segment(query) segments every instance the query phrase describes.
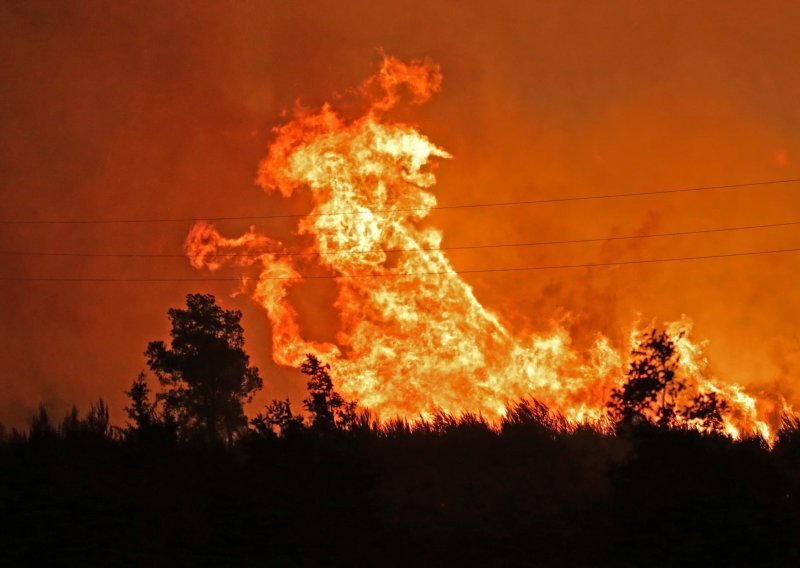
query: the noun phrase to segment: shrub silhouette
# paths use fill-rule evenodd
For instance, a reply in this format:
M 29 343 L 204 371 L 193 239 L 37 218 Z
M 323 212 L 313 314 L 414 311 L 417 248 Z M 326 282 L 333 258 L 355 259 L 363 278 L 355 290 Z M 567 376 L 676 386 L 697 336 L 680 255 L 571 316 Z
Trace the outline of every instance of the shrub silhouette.
M 555 566 L 796 565 L 800 508 L 793 499 L 800 486 L 798 418 L 787 417 L 773 451 L 758 437 L 738 441 L 689 430 L 649 426 L 624 437 L 600 426 L 570 424 L 534 399 L 510 405 L 500 426 L 489 425 L 480 415 L 433 412 L 426 421 L 393 420 L 379 426 L 366 412 L 358 415 L 353 428 L 339 435 L 298 425 L 300 435 L 275 435 L 269 422 L 264 435 L 238 436 L 231 445 L 208 447 L 184 438 L 169 446 L 140 445 L 138 436 L 116 437 L 102 426 L 105 414 L 98 404 L 85 415 L 70 411 L 57 429 L 41 409 L 34 420 L 38 436 L 0 440 L 0 507 L 14 521 L 4 534 L 3 558 L 8 565 L 40 565 L 57 552 L 60 564 L 347 566 L 351 565 L 498 566 L 518 565 Z M 288 403 L 281 406 L 285 424 L 298 418 L 287 414 Z M 156 410 L 153 425 L 162 422 L 161 412 Z M 93 433 L 107 432 L 102 444 Z

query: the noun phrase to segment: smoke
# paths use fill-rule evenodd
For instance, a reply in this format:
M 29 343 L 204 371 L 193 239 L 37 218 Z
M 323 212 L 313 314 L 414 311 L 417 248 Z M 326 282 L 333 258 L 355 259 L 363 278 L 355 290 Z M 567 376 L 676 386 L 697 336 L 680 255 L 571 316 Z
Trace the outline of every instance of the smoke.
M 254 188 L 255 167 L 295 99 L 311 109 L 369 75 L 379 46 L 403 59 L 430 57 L 445 75 L 440 94 L 425 105 L 393 110 L 393 120 L 422 125 L 427 136 L 454 157 L 438 167 L 437 197 L 442 204 L 628 191 L 795 177 L 800 146 L 800 71 L 791 59 L 800 7 L 790 2 L 673 3 L 662 5 L 596 2 L 576 9 L 550 3 L 425 2 L 387 6 L 366 2 L 191 4 L 5 2 L 0 9 L 0 45 L 7 60 L 0 84 L 0 164 L 3 215 L 9 218 L 124 218 L 309 211 L 309 198 L 288 201 Z M 708 353 L 717 374 L 758 388 L 778 382 L 789 392 L 797 371 L 798 298 L 794 291 L 796 258 L 774 257 L 587 270 L 539 272 L 522 279 L 490 274 L 466 277 L 478 300 L 518 333 L 546 332 L 561 309 L 574 341 L 589 344 L 600 330 L 619 348 L 635 313 L 664 322 L 691 313 L 697 335 L 709 338 Z M 84 406 L 99 393 L 107 397 L 119 417 L 123 390 L 142 367 L 145 343 L 167 333 L 166 308 L 179 305 L 188 291 L 230 294 L 227 285 L 22 285 L 5 282 L 0 302 L 5 324 L 0 330 L 1 386 L 18 407 L 33 407 L 42 399 L 70 400 Z M 444 244 L 538 240 L 787 220 L 797 208 L 796 190 L 789 186 L 687 196 L 552 205 L 472 213 L 435 211 L 424 222 L 441 229 Z M 570 245 L 448 255 L 455 269 L 590 262 L 607 259 L 721 252 L 797 245 L 796 230 L 787 228 L 715 236 L 669 238 L 604 245 Z M 186 225 L 0 228 L 5 248 L 17 250 L 180 252 Z M 40 276 L 195 277 L 190 263 L 148 259 L 70 259 L 3 257 L 2 274 Z M 248 344 L 271 389 L 264 397 L 300 394 L 301 380 L 272 364 L 270 331 L 261 312 L 241 297 L 229 302 L 244 310 Z M 298 284 L 288 292 L 309 341 L 331 342 L 340 323 L 334 311 L 317 308 L 336 295 L 332 285 Z M 292 237 L 292 225 L 276 222 L 258 229 L 285 243 Z M 236 236 L 248 228 L 232 222 L 219 230 Z

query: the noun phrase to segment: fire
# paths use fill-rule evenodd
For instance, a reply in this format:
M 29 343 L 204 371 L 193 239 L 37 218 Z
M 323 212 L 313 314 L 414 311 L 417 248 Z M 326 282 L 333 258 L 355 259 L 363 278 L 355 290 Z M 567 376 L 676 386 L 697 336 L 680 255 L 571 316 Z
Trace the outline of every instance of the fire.
M 314 209 L 297 224 L 297 232 L 312 243 L 298 254 L 252 228 L 240 238 L 224 238 L 210 224 L 197 223 L 186 240 L 186 250 L 194 267 L 215 271 L 225 262 L 257 268 L 258 276 L 242 276 L 242 287 L 266 310 L 272 329 L 272 356 L 279 365 L 299 366 L 308 352 L 331 363 L 338 390 L 384 418 L 429 416 L 435 409 L 452 413 L 475 412 L 496 420 L 510 402 L 532 396 L 573 421 L 601 419 L 611 389 L 622 381 L 628 351 L 619 354 L 601 334 L 587 354 L 575 352 L 568 333 L 559 326 L 547 335 L 519 338 L 477 300 L 471 287 L 456 273 L 441 247 L 442 232 L 418 224 L 435 206 L 433 162 L 451 157 L 412 126 L 386 120 L 384 115 L 406 95 L 418 105 L 440 90 L 442 76 L 438 67 L 428 60 L 405 62 L 385 55 L 378 73 L 360 85 L 368 107 L 361 117 L 347 122 L 327 104 L 318 110 L 298 109 L 293 119 L 279 128 L 259 171 L 258 182 L 268 192 L 278 192 L 287 199 L 299 191 L 310 191 Z M 684 320 L 670 325 L 671 335 L 678 337 L 682 369 L 696 379 L 699 390 L 717 392 L 732 408 L 725 426 L 730 434 L 756 430 L 770 436 L 762 404 L 738 386 L 710 379 L 702 345 L 689 341 L 690 322 Z M 288 290 L 305 275 L 321 273 L 336 280 L 339 294 L 334 305 L 341 322 L 335 345 L 304 340 L 296 312 L 287 299 Z

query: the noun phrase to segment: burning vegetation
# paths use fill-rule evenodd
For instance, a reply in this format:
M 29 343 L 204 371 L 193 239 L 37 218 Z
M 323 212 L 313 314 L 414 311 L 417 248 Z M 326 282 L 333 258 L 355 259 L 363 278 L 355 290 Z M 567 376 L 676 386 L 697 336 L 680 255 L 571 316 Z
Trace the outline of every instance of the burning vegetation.
M 637 349 L 653 349 L 656 338 L 633 326 L 628 345 L 616 345 L 599 333 L 587 353 L 576 350 L 567 331 L 559 327 L 544 335 L 525 336 L 514 332 L 478 301 L 471 286 L 454 269 L 442 247 L 442 232 L 422 222 L 436 206 L 434 161 L 451 157 L 413 126 L 389 120 L 386 114 L 406 96 L 412 104 L 422 104 L 441 89 L 441 70 L 429 60 L 404 61 L 385 55 L 377 72 L 358 87 L 366 110 L 357 118 L 345 119 L 328 103 L 317 109 L 297 108 L 291 120 L 279 128 L 259 171 L 258 182 L 265 190 L 289 198 L 301 191 L 310 193 L 313 205 L 308 215 L 300 217 L 295 232 L 306 245 L 298 250 L 251 228 L 239 238 L 224 237 L 210 223 L 197 222 L 186 239 L 186 250 L 193 267 L 214 272 L 227 262 L 242 267 L 242 289 L 267 311 L 272 330 L 272 357 L 279 365 L 299 367 L 309 354 L 329 363 L 336 389 L 383 419 L 431 417 L 437 412 L 478 414 L 497 424 L 513 402 L 533 397 L 570 421 L 601 420 L 611 400 L 613 410 L 628 369 L 635 372 Z M 779 395 L 749 393 L 741 386 L 713 376 L 703 353 L 703 344 L 691 339 L 691 320 L 668 323 L 660 340 L 671 349 L 657 389 L 661 396 L 660 411 L 645 403 L 640 409 L 643 417 L 703 429 L 721 429 L 733 437 L 752 431 L 770 439 L 787 405 Z M 341 323 L 334 344 L 305 340 L 295 311 L 289 300 L 289 289 L 302 280 L 334 279 L 339 290 L 334 306 Z

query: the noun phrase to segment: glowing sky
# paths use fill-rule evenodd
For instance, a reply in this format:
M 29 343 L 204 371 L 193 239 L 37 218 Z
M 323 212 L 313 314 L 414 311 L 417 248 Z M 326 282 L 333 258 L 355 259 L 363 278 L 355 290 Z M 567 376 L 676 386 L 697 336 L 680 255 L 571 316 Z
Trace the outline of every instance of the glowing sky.
M 8 2 L 0 8 L 0 187 L 3 219 L 69 219 L 213 216 L 305 212 L 310 202 L 264 194 L 253 180 L 283 110 L 300 101 L 313 106 L 357 84 L 375 68 L 379 48 L 403 58 L 428 56 L 442 67 L 442 91 L 424 106 L 399 108 L 393 118 L 411 122 L 454 157 L 438 166 L 436 193 L 441 204 L 626 192 L 800 177 L 800 74 L 796 33 L 800 7 L 794 2 L 595 2 L 572 5 L 543 2 L 427 2 L 373 2 L 99 3 Z M 514 330 L 545 330 L 554 317 L 565 317 L 576 343 L 590 342 L 598 330 L 618 341 L 638 312 L 646 319 L 673 320 L 685 313 L 694 318 L 696 335 L 709 339 L 709 353 L 718 373 L 756 387 L 777 382 L 792 401 L 800 365 L 800 298 L 796 292 L 797 254 L 766 257 L 631 267 L 467 276 L 479 299 Z M 83 407 L 100 394 L 112 404 L 113 419 L 120 421 L 124 390 L 143 365 L 146 341 L 166 336 L 166 309 L 181 304 L 187 292 L 213 292 L 228 306 L 243 309 L 248 349 L 263 372 L 267 391 L 260 399 L 301 393 L 299 375 L 272 365 L 265 314 L 245 297 L 229 298 L 231 283 L 116 284 L 0 282 L 0 361 L 0 422 L 21 423 L 35 404 L 44 400 L 59 413 L 73 401 Z M 800 184 L 732 191 L 486 210 L 435 211 L 429 221 L 444 231 L 444 245 L 592 237 L 800 220 Z M 611 243 L 458 252 L 448 255 L 456 269 L 590 262 L 800 246 L 798 227 Z M 152 225 L 0 226 L 4 250 L 180 253 L 190 222 Z M 0 276 L 198 277 L 185 258 L 34 258 L 1 256 Z M 334 338 L 333 286 L 316 283 L 291 289 L 307 336 L 322 342 Z M 264 222 L 265 231 L 291 241 L 292 223 Z M 241 235 L 248 223 L 216 223 L 226 234 Z

